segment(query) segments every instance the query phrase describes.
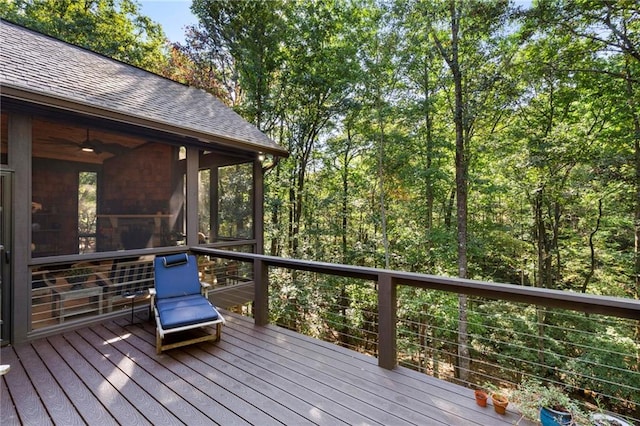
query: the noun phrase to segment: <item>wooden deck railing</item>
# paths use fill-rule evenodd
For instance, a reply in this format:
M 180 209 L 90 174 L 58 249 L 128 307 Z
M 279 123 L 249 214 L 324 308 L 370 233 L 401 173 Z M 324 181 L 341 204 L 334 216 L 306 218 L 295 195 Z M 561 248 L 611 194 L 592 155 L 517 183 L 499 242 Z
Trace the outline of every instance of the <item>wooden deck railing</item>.
M 268 267 L 274 267 L 375 281 L 378 285 L 378 295 L 379 347 L 378 362 L 381 367 L 392 369 L 397 365 L 396 337 L 396 327 L 397 319 L 396 304 L 397 286 L 401 285 L 483 297 L 513 302 L 518 302 L 593 314 L 598 314 L 640 321 L 640 300 L 576 293 L 564 291 L 455 278 L 363 267 L 269 256 L 198 247 L 191 247 L 194 253 L 238 261 L 253 262 L 254 267 L 255 287 L 254 316 L 257 324 L 262 325 L 269 323 L 269 307 L 268 300 L 269 282 Z
M 235 274 L 224 268 L 224 282 L 233 282 L 241 269 L 242 276 L 254 282 L 253 315 L 256 325 L 267 325 L 271 317 L 281 315 L 275 311 L 270 315 L 270 292 L 277 291 L 284 276 L 274 270 L 291 271 L 287 286 L 320 285 L 329 294 L 335 290 L 336 282 L 349 282 L 338 286 L 355 285 L 368 292 L 366 308 L 368 330 L 358 329 L 357 325 L 345 331 L 339 330 L 328 339 L 334 339 L 338 335 L 346 339 L 338 344 L 349 345 L 365 334 L 367 344 L 372 343 L 367 352 L 376 356 L 379 366 L 390 370 L 401 364 L 423 371 L 428 353 L 432 361 L 450 364 L 456 352 L 455 325 L 436 325 L 443 315 L 440 310 L 421 302 L 408 311 L 407 294 L 428 298 L 435 294 L 439 301 L 460 294 L 473 295 L 477 326 L 487 318 L 485 308 L 497 309 L 491 314 L 508 316 L 515 310 L 519 316 L 472 337 L 477 345 L 489 347 L 494 358 L 488 359 L 476 348 L 476 366 L 487 367 L 474 380 L 463 383 L 471 387 L 481 386 L 485 380 L 516 384 L 525 376 L 541 370 L 565 377 L 567 372 L 582 372 L 584 365 L 599 367 L 616 374 L 602 380 L 605 386 L 623 388 L 629 396 L 617 398 L 616 389 L 605 396 L 628 407 L 637 407 L 640 390 L 636 383 L 640 373 L 633 365 L 638 356 L 637 344 L 628 345 L 622 350 L 615 349 L 600 351 L 601 337 L 615 339 L 615 335 L 594 334 L 590 346 L 583 346 L 582 336 L 567 337 L 573 332 L 588 333 L 581 325 L 591 329 L 600 316 L 607 327 L 611 319 L 627 330 L 640 328 L 640 300 L 608 297 L 529 287 L 380 269 L 269 256 L 210 247 L 180 247 L 210 259 L 210 263 L 203 262 L 205 272 L 220 280 L 217 264 L 233 265 Z M 40 337 L 90 321 L 95 321 L 123 313 L 100 311 L 102 293 L 87 298 L 87 306 L 97 310 L 92 317 L 79 316 L 75 322 L 60 314 L 52 321 L 34 322 L 31 337 Z M 574 358 L 572 370 L 560 371 L 539 356 L 552 358 L 555 344 L 573 348 L 587 355 L 585 359 Z M 42 295 L 35 288 L 32 310 L 50 306 L 60 308 L 62 296 Z M 551 326 L 543 321 L 536 323 L 535 312 L 550 311 L 565 311 L 568 315 Z M 518 330 L 523 310 L 534 308 L 533 331 Z M 38 284 L 37 271 L 60 267 L 60 262 L 78 261 L 74 258 L 57 260 L 57 264 L 41 261 L 34 265 L 34 285 Z M 303 272 L 348 278 L 344 281 L 331 278 L 305 281 Z M 524 345 L 508 347 L 501 335 L 520 337 Z M 106 254 L 96 254 L 91 260 L 99 264 L 114 259 Z M 441 346 L 429 346 L 421 327 L 432 327 L 431 342 Z M 534 350 L 535 359 L 516 356 L 539 344 Z M 490 375 L 494 370 L 510 370 L 508 378 Z M 346 308 L 344 303 L 328 307 L 333 315 Z M 606 365 L 608 355 L 622 361 L 616 367 Z M 320 317 L 327 308 L 324 304 L 318 304 L 314 319 Z M 446 316 L 454 318 L 458 308 L 452 305 Z M 540 342 L 547 337 L 544 330 L 546 326 L 552 334 L 543 346 Z M 589 375 L 581 378 L 584 383 L 601 378 Z M 406 348 L 420 347 L 413 364 L 415 352 L 409 353 Z M 622 384 L 616 379 L 620 374 L 631 383 Z M 175 252 L 174 248 L 152 253 L 157 254 Z M 338 324 L 329 318 L 323 327 Z M 283 307 L 298 301 L 285 299 Z M 610 334 L 607 328 L 599 327 L 600 333 Z M 350 299 L 351 308 L 360 300 Z M 502 348 L 511 351 L 509 356 L 501 352 Z M 147 250 L 136 255 L 152 255 Z M 591 362 L 590 357 L 600 357 L 598 361 Z M 307 321 L 304 317 L 294 327 Z M 65 321 L 54 320 L 63 316 Z M 300 312 L 307 310 L 301 305 Z M 46 304 L 35 303 L 44 300 Z
M 256 324 L 265 326 L 271 317 L 279 318 L 278 323 L 335 343 L 377 356 L 378 366 L 392 370 L 399 364 L 473 388 L 497 384 L 500 388 L 513 389 L 528 378 L 561 387 L 585 404 L 612 411 L 634 422 L 640 421 L 639 350 L 633 336 L 640 328 L 640 300 L 584 294 L 571 292 L 405 272 L 234 252 L 209 248 L 191 247 L 192 252 L 200 255 L 253 264 L 255 291 L 253 313 Z M 459 307 L 451 303 L 458 294 L 469 295 L 467 324 L 473 331 L 468 334 L 472 365 L 458 370 L 469 373 L 463 377 L 453 376 L 460 341 L 455 323 Z M 309 301 L 306 296 L 299 299 L 297 292 L 329 298 Z M 358 288 L 353 295 L 343 299 L 345 288 Z M 279 291 L 278 297 L 268 297 L 272 291 Z

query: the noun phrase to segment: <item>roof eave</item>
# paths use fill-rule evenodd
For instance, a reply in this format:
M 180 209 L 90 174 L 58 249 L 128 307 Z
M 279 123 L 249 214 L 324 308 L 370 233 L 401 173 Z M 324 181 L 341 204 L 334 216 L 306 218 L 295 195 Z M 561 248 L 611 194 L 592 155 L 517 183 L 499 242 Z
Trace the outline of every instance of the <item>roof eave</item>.
M 2 96 L 43 106 L 57 108 L 71 112 L 84 114 L 96 117 L 105 118 L 127 124 L 139 126 L 184 137 L 194 138 L 204 143 L 212 142 L 229 147 L 250 151 L 268 154 L 278 157 L 288 157 L 288 151 L 276 145 L 272 146 L 263 145 L 244 140 L 206 133 L 195 130 L 174 125 L 169 123 L 151 120 L 147 118 L 122 113 L 114 109 L 104 108 L 78 102 L 74 100 L 51 96 L 35 91 L 26 90 L 25 88 L 1 82 L 0 89 Z

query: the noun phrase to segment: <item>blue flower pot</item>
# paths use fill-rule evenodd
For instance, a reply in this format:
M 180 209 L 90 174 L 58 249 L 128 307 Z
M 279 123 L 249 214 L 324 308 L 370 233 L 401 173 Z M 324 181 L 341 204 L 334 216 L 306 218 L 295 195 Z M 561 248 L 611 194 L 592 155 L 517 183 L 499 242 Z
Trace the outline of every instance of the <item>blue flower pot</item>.
M 540 420 L 543 426 L 562 426 L 571 425 L 572 417 L 570 413 L 557 411 L 547 407 L 543 407 L 540 411 Z

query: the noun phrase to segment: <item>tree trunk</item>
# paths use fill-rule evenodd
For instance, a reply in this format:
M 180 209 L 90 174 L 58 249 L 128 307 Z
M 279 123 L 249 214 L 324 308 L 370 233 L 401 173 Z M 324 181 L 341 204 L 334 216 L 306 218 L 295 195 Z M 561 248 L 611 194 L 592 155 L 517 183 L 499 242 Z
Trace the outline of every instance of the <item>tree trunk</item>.
M 376 102 L 377 106 L 379 134 L 378 161 L 378 173 L 379 195 L 381 222 L 381 229 L 384 252 L 384 267 L 388 270 L 390 266 L 389 249 L 387 230 L 385 198 L 384 177 L 384 150 L 385 138 L 383 117 L 382 110 L 382 96 L 378 87 Z
M 594 242 L 594 238 L 599 229 L 602 216 L 602 199 L 600 199 L 598 203 L 598 215 L 595 228 L 590 234 L 589 238 L 590 258 L 590 268 L 588 273 L 583 283 L 581 291 L 582 293 L 586 293 L 590 282 L 595 272 L 596 264 L 596 260 Z
M 351 133 L 350 129 L 347 129 L 347 138 L 348 142 L 344 152 L 342 176 L 342 222 L 341 226 L 342 252 L 342 260 L 347 265 L 348 261 L 347 251 L 348 247 L 347 241 L 348 229 L 348 197 L 349 155 L 351 144 Z
M 430 253 L 431 245 L 431 239 L 430 235 L 433 225 L 434 191 L 433 174 L 431 173 L 433 153 L 433 138 L 432 133 L 433 121 L 431 113 L 431 100 L 430 93 L 431 87 L 429 79 L 428 61 L 425 61 L 424 68 L 424 87 L 423 87 L 425 98 L 424 113 L 426 136 L 426 180 L 425 184 L 426 210 L 425 218 L 426 236 L 425 240 L 426 244 L 426 253 Z M 425 261 L 429 270 L 433 265 L 433 261 L 429 255 Z
M 281 246 L 279 238 L 277 231 L 276 234 L 272 235 L 269 254 L 272 256 L 281 256 Z M 273 229 L 278 230 L 279 226 L 280 216 L 279 218 L 280 213 L 279 204 L 275 202 L 272 206 L 271 215 L 271 220 Z M 278 165 L 276 168 L 276 177 L 275 182 L 279 182 L 280 171 L 280 167 Z
M 543 212 L 544 200 L 544 190 L 541 184 L 533 198 L 534 230 L 535 238 L 537 249 L 537 277 L 534 281 L 534 285 L 542 288 L 546 288 L 550 285 L 549 281 L 551 265 L 551 256 L 548 250 L 548 241 Z M 538 358 L 538 363 L 545 366 L 545 332 L 546 308 L 537 306 L 536 309 L 538 334 L 537 338 Z
M 468 168 L 465 142 L 464 121 L 464 110 L 462 81 L 463 77 L 459 62 L 458 42 L 459 38 L 460 11 L 456 9 L 456 2 L 450 1 L 451 21 L 451 56 L 449 64 L 453 78 L 455 90 L 454 121 L 456 133 L 455 167 L 456 173 L 457 238 L 458 272 L 458 278 L 467 278 L 468 273 L 467 246 L 467 180 Z M 468 297 L 464 294 L 459 294 L 458 344 L 458 351 L 456 377 L 462 382 L 468 382 L 470 367 L 469 341 L 467 316 L 468 308 Z

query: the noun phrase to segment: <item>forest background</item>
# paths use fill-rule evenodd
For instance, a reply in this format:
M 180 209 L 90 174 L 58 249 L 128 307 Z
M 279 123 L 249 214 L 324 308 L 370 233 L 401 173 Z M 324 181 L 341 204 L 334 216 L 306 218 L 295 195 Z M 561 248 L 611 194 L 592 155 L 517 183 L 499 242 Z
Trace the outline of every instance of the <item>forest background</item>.
M 506 0 L 422 1 L 418 0 L 286 1 L 193 0 L 192 9 L 200 24 L 187 29 L 185 44 L 167 44 L 160 26 L 140 14 L 137 4 L 130 0 L 0 0 L 2 17 L 211 92 L 291 152 L 287 159 L 267 159 L 265 182 L 265 252 L 272 255 L 392 269 L 640 299 L 640 6 L 633 0 L 534 1 L 529 7 L 518 7 Z M 637 359 L 619 361 L 628 369 L 638 371 L 640 330 L 639 326 L 620 330 L 621 338 Z M 463 360 L 469 358 L 468 332 L 459 328 L 454 352 Z M 455 311 L 461 328 L 470 302 L 460 295 Z M 294 324 L 297 311 L 282 305 L 280 322 Z

